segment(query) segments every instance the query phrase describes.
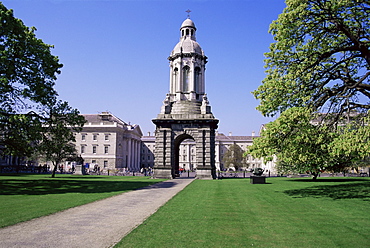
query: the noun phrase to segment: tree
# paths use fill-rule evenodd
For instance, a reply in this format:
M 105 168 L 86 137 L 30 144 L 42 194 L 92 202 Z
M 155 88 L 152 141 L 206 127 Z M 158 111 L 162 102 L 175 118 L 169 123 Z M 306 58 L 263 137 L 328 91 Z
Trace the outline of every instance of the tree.
M 36 140 L 40 140 L 41 136 L 41 124 L 39 116 L 31 111 L 26 114 L 7 114 L 3 113 L 0 117 L 0 127 L 2 138 L 1 136 L 0 143 L 1 151 L 5 156 L 5 154 L 23 157 L 23 156 L 30 157 L 33 152 L 33 148 L 35 144 Z
M 12 10 L 8 10 L 0 1 L 0 133 L 1 131 L 0 145 L 6 149 L 6 152 L 19 155 L 24 152 L 27 156 L 31 144 L 39 138 L 39 129 L 41 125 L 43 116 L 39 114 L 39 110 L 46 106 L 56 102 L 57 93 L 54 88 L 56 77 L 60 72 L 61 65 L 57 56 L 51 55 L 51 50 L 52 46 L 46 44 L 40 39 L 36 38 L 35 32 L 36 28 L 29 28 L 25 26 L 21 20 L 14 17 Z
M 269 32 L 274 36 L 275 42 L 270 45 L 270 50 L 266 55 L 266 76 L 261 85 L 253 93 L 256 98 L 260 100 L 260 104 L 257 108 L 264 116 L 272 116 L 282 114 L 278 119 L 269 125 L 260 139 L 256 139 L 255 144 L 250 148 L 255 150 L 255 154 L 270 155 L 274 149 L 280 161 L 281 168 L 293 168 L 297 171 L 308 170 L 312 172 L 333 166 L 332 169 L 338 169 L 364 158 L 370 139 L 369 121 L 364 119 L 369 111 L 370 85 L 370 2 L 363 0 L 286 0 L 286 7 L 283 12 L 270 26 Z M 310 123 L 320 111 L 320 123 L 314 126 Z M 349 120 L 352 113 L 357 113 L 357 120 L 352 122 L 343 121 L 345 116 Z M 345 144 L 355 144 L 357 146 L 349 146 Z
M 305 173 L 310 172 L 313 176 L 314 180 L 322 170 L 335 171 L 342 171 L 350 164 L 352 157 L 344 154 L 340 152 L 335 155 L 331 152 L 331 146 L 333 142 L 340 135 L 336 132 L 333 132 L 330 126 L 324 125 L 315 125 L 311 123 L 313 116 L 311 110 L 305 108 L 293 107 L 283 112 L 279 118 L 274 121 L 267 124 L 266 129 L 261 132 L 261 137 L 254 138 L 253 145 L 248 147 L 248 153 L 255 157 L 261 157 L 270 162 L 275 154 L 278 158 L 278 166 L 277 168 L 280 173 Z
M 224 155 L 222 160 L 226 168 L 234 167 L 236 171 L 245 166 L 245 158 L 243 157 L 243 153 L 244 153 L 242 149 L 239 145 L 235 144 L 234 144 L 232 145 L 231 145 Z
M 303 106 L 311 108 L 316 111 L 336 113 L 340 116 L 345 113 L 350 113 L 352 109 L 361 112 L 369 110 L 370 86 L 369 82 L 370 74 L 370 3 L 366 0 L 286 0 L 287 6 L 277 20 L 271 24 L 269 32 L 273 35 L 276 42 L 271 44 L 265 60 L 267 74 L 261 86 L 253 93 L 261 102 L 257 108 L 264 116 L 273 116 L 290 108 Z
M 76 151 L 74 143 L 75 141 L 75 136 L 74 132 L 78 132 L 81 131 L 83 126 L 86 121 L 84 117 L 79 114 L 78 110 L 71 108 L 68 103 L 59 101 L 48 109 L 48 116 L 43 127 L 43 136 L 41 141 L 37 148 L 37 152 L 44 157 L 46 161 L 51 161 L 54 167 L 52 173 L 52 177 L 55 177 L 55 174 L 58 167 L 63 160 L 69 157 L 76 157 Z

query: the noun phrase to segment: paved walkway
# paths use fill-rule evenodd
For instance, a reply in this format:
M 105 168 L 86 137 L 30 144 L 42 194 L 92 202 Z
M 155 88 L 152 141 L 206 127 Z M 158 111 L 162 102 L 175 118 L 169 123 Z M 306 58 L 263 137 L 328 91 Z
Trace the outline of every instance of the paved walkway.
M 0 229 L 0 248 L 21 247 L 44 247 L 93 248 L 111 247 L 121 240 L 127 234 L 140 224 L 175 195 L 193 181 L 193 179 L 174 179 L 159 183 L 137 190 L 121 194 L 113 197 L 63 211 L 52 215 L 43 217 Z

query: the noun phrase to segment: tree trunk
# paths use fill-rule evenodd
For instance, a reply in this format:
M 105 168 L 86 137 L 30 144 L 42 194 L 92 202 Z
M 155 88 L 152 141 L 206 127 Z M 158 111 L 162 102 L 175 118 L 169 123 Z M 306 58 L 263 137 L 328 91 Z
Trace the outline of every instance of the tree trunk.
M 320 173 L 314 172 L 311 173 L 313 176 L 312 180 L 315 181 L 316 181 L 319 174 Z
M 54 169 L 53 169 L 51 177 L 54 178 L 55 178 L 56 171 L 57 169 L 57 165 L 59 164 L 55 164 L 54 167 Z

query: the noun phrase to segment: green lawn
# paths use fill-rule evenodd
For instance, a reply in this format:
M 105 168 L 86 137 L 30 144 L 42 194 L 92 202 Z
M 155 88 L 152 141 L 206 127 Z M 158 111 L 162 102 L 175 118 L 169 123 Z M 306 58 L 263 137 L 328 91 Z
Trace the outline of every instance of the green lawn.
M 286 247 L 370 247 L 370 178 L 321 178 L 314 182 L 309 179 L 267 178 L 268 184 L 260 185 L 250 184 L 248 179 L 196 180 L 161 208 L 141 225 L 124 238 L 116 247 Z
M 164 180 L 154 180 L 147 177 L 97 176 L 77 176 L 64 174 L 62 175 L 56 175 L 56 178 L 51 178 L 50 175 L 42 174 L 32 175 L 34 174 L 14 174 L 12 175 L 0 174 L 0 227 L 11 225 L 38 217 L 50 214 L 73 207 L 81 205 L 116 195 L 131 190 L 146 186 Z

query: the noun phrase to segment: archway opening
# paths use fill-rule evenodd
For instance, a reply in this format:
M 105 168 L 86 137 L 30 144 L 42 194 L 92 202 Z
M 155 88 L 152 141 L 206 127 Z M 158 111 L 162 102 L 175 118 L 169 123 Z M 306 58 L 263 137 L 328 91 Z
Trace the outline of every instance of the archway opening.
M 173 177 L 178 177 L 183 176 L 185 175 L 190 176 L 190 172 L 194 172 L 196 168 L 196 147 L 194 138 L 191 135 L 187 134 L 183 134 L 179 136 L 174 140 L 174 164 L 172 169 L 173 173 Z

